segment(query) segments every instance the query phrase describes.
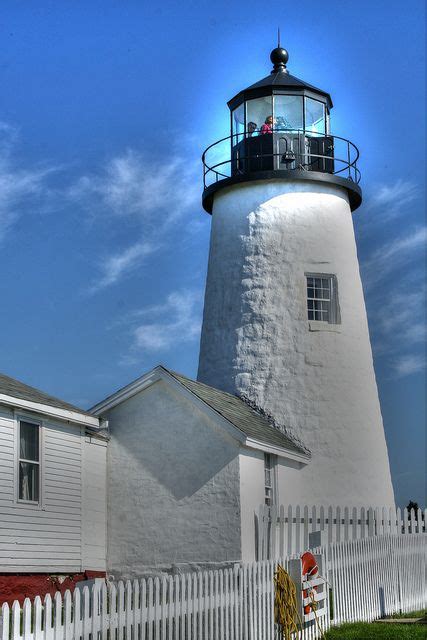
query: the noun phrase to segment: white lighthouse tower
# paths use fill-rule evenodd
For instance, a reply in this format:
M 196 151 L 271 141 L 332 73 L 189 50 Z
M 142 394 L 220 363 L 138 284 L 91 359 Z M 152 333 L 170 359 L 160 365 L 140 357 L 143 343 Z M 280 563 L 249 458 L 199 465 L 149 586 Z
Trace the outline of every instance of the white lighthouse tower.
M 203 321 L 198 380 L 246 398 L 274 417 L 278 424 L 293 431 L 310 450 L 312 459 L 306 467 L 288 470 L 279 500 L 286 503 L 386 506 L 395 504 L 378 395 L 351 214 L 361 203 L 360 175 L 357 168 L 358 150 L 351 142 L 331 134 L 329 114 L 333 104 L 330 95 L 290 75 L 286 67 L 288 53 L 280 46 L 271 52 L 272 74 L 239 93 L 228 104 L 231 116 L 231 136 L 209 147 L 204 155 L 205 175 L 203 206 L 212 216 L 211 242 Z

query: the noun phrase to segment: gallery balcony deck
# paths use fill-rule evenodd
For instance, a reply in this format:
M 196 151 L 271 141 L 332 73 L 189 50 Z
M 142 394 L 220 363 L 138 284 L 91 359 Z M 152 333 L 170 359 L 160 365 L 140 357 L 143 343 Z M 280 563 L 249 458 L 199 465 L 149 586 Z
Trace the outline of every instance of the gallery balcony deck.
M 353 143 L 343 137 L 327 134 L 321 134 L 302 129 L 274 129 L 264 134 L 252 131 L 235 134 L 221 139 L 209 146 L 202 155 L 204 174 L 204 189 L 202 198 L 204 209 L 211 214 L 214 194 L 221 188 L 249 181 L 276 179 L 292 181 L 304 180 L 335 184 L 346 189 L 353 212 L 360 204 L 362 199 L 359 184 L 361 176 L 357 164 L 359 157 L 359 151 Z

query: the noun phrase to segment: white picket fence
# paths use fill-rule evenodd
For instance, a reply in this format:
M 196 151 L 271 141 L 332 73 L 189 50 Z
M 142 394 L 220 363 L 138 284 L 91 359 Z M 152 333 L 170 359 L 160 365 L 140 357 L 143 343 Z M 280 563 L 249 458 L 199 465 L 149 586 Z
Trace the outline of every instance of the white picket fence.
M 185 575 L 97 585 L 90 591 L 86 586 L 82 591 L 66 592 L 63 599 L 58 592 L 53 599 L 47 595 L 42 602 L 38 596 L 32 604 L 27 598 L 22 607 L 16 601 L 11 608 L 3 604 L 0 640 L 275 640 L 277 633 L 274 622 L 274 573 L 277 561 L 263 561 L 226 570 L 190 573 Z M 382 615 L 422 608 L 427 602 L 425 571 L 427 535 L 422 533 L 411 535 L 387 535 L 331 544 L 321 550 L 323 570 L 328 581 L 333 605 L 333 619 L 328 606 L 319 624 L 324 631 L 338 623 L 374 619 Z M 299 635 L 300 640 L 313 640 L 319 636 L 315 621 L 310 621 Z M 287 568 L 288 558 L 281 562 Z
M 413 535 L 387 535 L 356 540 L 340 543 L 334 543 L 328 546 L 329 581 L 332 587 L 333 611 L 333 623 L 338 624 L 346 622 L 370 621 L 399 612 L 408 612 L 421 609 L 427 605 L 426 556 L 427 537 L 425 533 Z
M 269 507 L 262 504 L 256 517 L 255 531 L 257 560 L 274 559 L 301 552 L 309 548 L 309 533 L 316 531 L 323 531 L 325 537 L 324 544 L 343 541 L 360 539 L 388 534 L 409 534 L 427 532 L 427 509 L 417 511 L 404 509 L 340 507 L 276 506 Z
M 9 610 L 8 605 L 3 605 L 3 629 L 0 638 L 5 640 L 133 640 L 273 640 L 276 636 L 274 620 L 274 574 L 277 564 L 272 560 L 237 567 L 233 569 L 189 573 L 177 576 L 105 584 L 93 586 L 91 591 L 85 586 L 81 593 L 77 588 L 72 595 L 68 590 L 63 599 L 58 591 L 53 600 L 48 594 L 43 600 L 36 598 L 32 604 L 27 598 L 22 607 L 16 601 Z M 316 628 L 314 622 L 309 622 L 300 639 L 314 640 Z M 329 623 L 325 615 L 321 620 L 322 628 L 326 629 Z M 282 561 L 286 569 L 289 558 Z

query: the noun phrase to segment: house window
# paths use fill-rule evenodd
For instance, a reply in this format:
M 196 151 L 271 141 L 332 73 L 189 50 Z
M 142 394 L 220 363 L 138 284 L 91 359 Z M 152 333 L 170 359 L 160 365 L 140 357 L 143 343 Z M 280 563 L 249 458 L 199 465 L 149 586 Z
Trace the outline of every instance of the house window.
M 334 324 L 340 323 L 338 301 L 337 280 L 335 275 L 319 274 L 306 274 L 307 286 L 307 315 L 309 320 L 316 320 Z
M 268 506 L 272 506 L 276 502 L 275 487 L 275 456 L 266 452 L 264 455 L 264 464 L 265 486 L 265 504 Z
M 39 424 L 21 420 L 19 423 L 19 432 L 18 475 L 18 499 L 27 502 L 38 503 L 40 498 L 40 426 Z

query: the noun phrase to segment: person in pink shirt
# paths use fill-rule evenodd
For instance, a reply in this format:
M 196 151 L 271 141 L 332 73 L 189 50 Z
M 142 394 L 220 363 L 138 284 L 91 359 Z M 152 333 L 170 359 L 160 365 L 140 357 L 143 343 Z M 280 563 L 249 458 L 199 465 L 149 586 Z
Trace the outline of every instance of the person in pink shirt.
M 262 126 L 260 132 L 262 134 L 272 134 L 273 130 L 273 116 L 271 115 L 266 118 L 265 122 Z

